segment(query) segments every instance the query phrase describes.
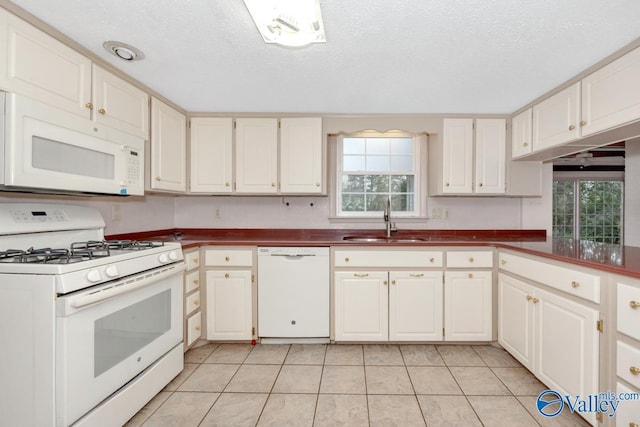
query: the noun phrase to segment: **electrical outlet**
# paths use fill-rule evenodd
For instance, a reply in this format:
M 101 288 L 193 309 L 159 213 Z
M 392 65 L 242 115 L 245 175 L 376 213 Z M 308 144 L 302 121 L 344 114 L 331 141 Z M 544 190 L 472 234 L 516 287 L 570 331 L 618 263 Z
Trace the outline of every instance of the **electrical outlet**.
M 222 212 L 220 208 L 216 208 L 215 211 L 215 218 L 218 219 L 222 218 Z
M 442 217 L 442 209 L 440 208 L 433 208 L 431 218 L 434 219 L 441 219 Z
M 111 217 L 112 221 L 120 221 L 121 219 L 121 214 L 120 205 L 112 205 L 111 208 Z
M 443 216 L 442 214 L 443 219 L 449 219 L 449 212 L 448 208 L 443 208 Z

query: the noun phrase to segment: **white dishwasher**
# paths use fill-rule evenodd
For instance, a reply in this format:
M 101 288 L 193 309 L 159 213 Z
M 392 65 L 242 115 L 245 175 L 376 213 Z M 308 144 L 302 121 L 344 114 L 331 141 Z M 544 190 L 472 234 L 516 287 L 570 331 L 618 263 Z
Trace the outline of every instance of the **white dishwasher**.
M 329 247 L 258 247 L 258 334 L 264 343 L 272 339 L 305 339 L 315 342 L 329 341 L 329 310 L 330 278 Z

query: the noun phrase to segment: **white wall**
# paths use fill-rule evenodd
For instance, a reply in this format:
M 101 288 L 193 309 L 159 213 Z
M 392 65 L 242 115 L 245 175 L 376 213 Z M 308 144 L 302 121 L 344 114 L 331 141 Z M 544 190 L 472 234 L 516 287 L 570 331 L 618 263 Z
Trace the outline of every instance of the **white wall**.
M 632 246 L 640 246 L 640 192 L 637 187 L 640 182 L 640 137 L 626 142 L 625 165 L 625 186 L 624 239 L 625 245 Z
M 553 197 L 553 163 L 542 164 L 542 197 L 538 198 L 522 198 L 522 220 L 521 229 L 543 229 L 547 230 L 547 236 L 551 236 L 553 221 L 552 215 Z

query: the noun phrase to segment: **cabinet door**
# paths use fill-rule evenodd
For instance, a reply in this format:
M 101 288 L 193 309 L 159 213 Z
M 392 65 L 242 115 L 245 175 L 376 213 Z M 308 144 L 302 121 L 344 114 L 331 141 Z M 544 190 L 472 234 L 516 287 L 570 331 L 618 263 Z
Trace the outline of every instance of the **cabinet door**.
M 447 271 L 445 275 L 444 296 L 444 313 L 445 341 L 492 341 L 492 271 Z
M 241 193 L 277 193 L 277 136 L 278 132 L 277 125 L 277 119 L 265 118 L 243 118 L 236 120 L 236 192 Z
M 388 272 L 373 272 L 359 271 L 357 272 L 335 272 L 335 341 L 388 341 Z
M 444 119 L 443 122 L 443 193 L 453 193 L 466 194 L 472 192 L 472 170 L 473 148 L 473 119 Z
M 477 119 L 476 124 L 475 165 L 475 179 L 474 192 L 481 194 L 503 194 L 505 191 L 505 170 L 506 120 L 502 119 Z
M 533 370 L 534 344 L 534 305 L 532 301 L 533 287 L 519 280 L 503 274 L 499 274 L 498 281 L 498 341 L 503 347 L 529 370 Z
M 148 140 L 149 128 L 149 98 L 147 93 L 122 79 L 94 64 L 93 69 L 93 119 L 98 123 L 104 124 Z
M 538 300 L 535 304 L 536 332 L 536 360 L 534 371 L 538 378 L 550 388 L 558 391 L 562 394 L 577 395 L 585 396 L 598 393 L 599 351 L 599 333 L 596 328 L 599 315 L 598 311 L 548 292 L 536 289 L 535 296 Z M 595 413 L 591 414 L 581 414 L 595 425 Z
M 196 193 L 232 193 L 232 118 L 191 118 L 190 149 L 190 191 Z
M 389 277 L 390 282 L 389 291 L 389 339 L 393 341 L 442 341 L 442 295 L 442 271 L 414 271 L 412 272 L 390 272 Z
M 74 50 L 5 10 L 0 8 L 0 88 L 7 91 L 19 93 L 86 118 L 90 118 L 91 88 L 91 61 Z
M 186 117 L 181 113 L 155 98 L 151 99 L 151 155 L 150 186 L 152 190 L 162 190 L 178 192 L 184 192 L 186 188 Z
M 531 153 L 532 147 L 532 109 L 530 108 L 512 118 L 512 158 L 516 158 L 526 154 Z
M 318 194 L 322 192 L 322 171 L 323 165 L 322 118 L 286 118 L 280 120 L 280 193 L 307 194 Z
M 582 113 L 581 132 L 583 136 L 593 134 L 632 121 L 640 119 L 640 85 L 638 81 L 640 74 L 640 47 L 589 75 L 582 80 Z
M 575 140 L 579 137 L 580 107 L 580 83 L 576 83 L 533 107 L 533 126 L 532 132 L 533 138 L 533 151 L 541 150 Z
M 252 299 L 251 270 L 236 271 L 232 270 L 226 271 L 211 270 L 206 272 L 206 294 L 207 340 L 250 340 L 252 336 Z

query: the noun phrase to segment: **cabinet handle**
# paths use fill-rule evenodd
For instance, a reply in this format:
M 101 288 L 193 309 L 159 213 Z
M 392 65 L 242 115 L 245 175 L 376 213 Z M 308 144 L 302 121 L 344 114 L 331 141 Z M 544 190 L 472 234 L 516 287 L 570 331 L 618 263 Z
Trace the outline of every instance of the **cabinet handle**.
M 640 375 L 640 368 L 633 366 L 632 365 L 629 369 L 630 373 L 637 376 L 638 375 Z
M 586 121 L 582 120 L 580 122 L 580 126 L 584 126 L 588 123 Z
M 419 277 L 424 277 L 424 274 L 422 273 L 414 273 L 410 274 L 410 277 L 421 278 Z
M 354 273 L 354 277 L 358 277 L 363 278 L 363 277 L 367 277 L 370 275 L 367 273 Z
M 472 279 L 474 277 L 472 273 L 469 273 L 468 276 L 468 278 Z
M 344 262 L 348 262 L 351 260 L 347 257 L 346 256 L 344 260 L 346 261 Z
M 199 300 L 194 300 L 193 304 L 196 306 L 199 306 L 200 302 Z
M 474 262 L 474 258 L 472 257 L 470 257 L 469 260 L 470 263 L 473 263 Z
M 228 256 L 226 256 L 225 259 L 226 262 L 229 262 L 230 261 L 230 257 Z
M 231 277 L 230 276 L 229 273 L 225 273 L 224 277 L 227 278 Z
M 568 131 L 572 131 L 576 128 L 575 127 L 574 125 L 570 125 L 568 129 L 570 130 Z
M 529 143 L 528 145 L 528 142 L 523 142 L 523 146 L 526 147 L 528 147 Z
M 92 110 L 93 110 L 94 107 L 92 103 L 88 102 L 90 103 L 86 103 L 85 106 L 87 109 Z
M 632 300 L 632 301 L 629 302 L 630 307 L 633 309 L 639 309 L 640 307 L 640 302 Z
M 572 280 L 571 285 L 574 288 L 578 288 L 580 285 L 580 283 L 575 281 L 573 281 Z
M 532 302 L 535 304 L 539 302 L 539 299 L 534 297 L 533 299 L 532 297 Z
M 526 298 L 527 301 L 530 301 L 534 298 L 530 295 L 527 295 Z
M 640 424 L 635 423 L 633 422 L 629 422 L 629 427 L 640 427 Z
M 505 265 L 507 262 L 507 261 L 503 259 L 502 261 L 501 259 L 501 265 Z
M 193 328 L 197 331 L 200 331 L 201 330 L 201 326 L 195 326 L 195 328 Z
M 388 284 L 389 283 L 385 280 L 383 283 L 384 286 L 387 286 Z
M 391 285 L 396 285 L 396 280 L 392 280 L 391 283 Z
M 434 263 L 435 259 L 433 257 L 429 259 L 430 264 L 431 263 Z
M 104 115 L 106 114 L 106 110 L 104 108 L 100 108 L 98 111 L 99 114 Z

